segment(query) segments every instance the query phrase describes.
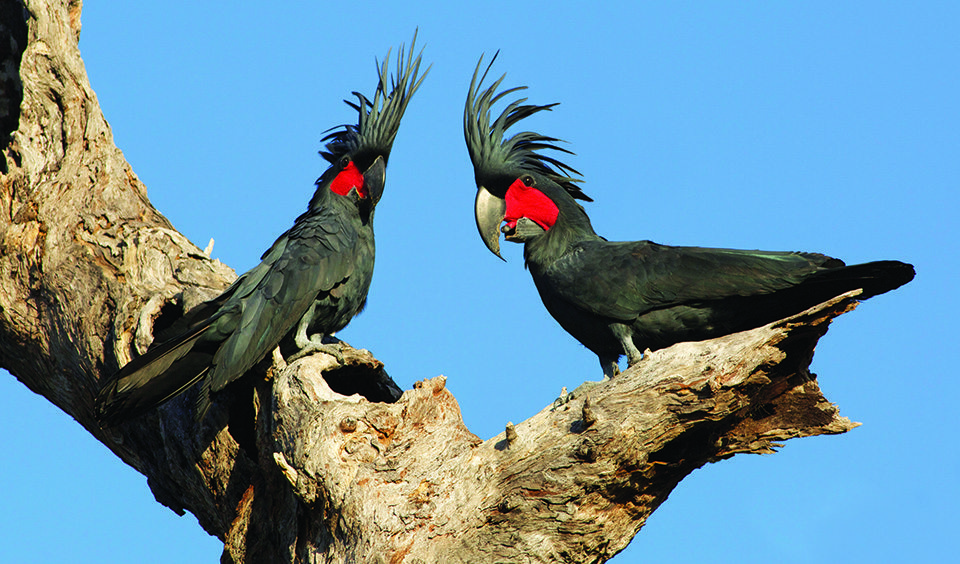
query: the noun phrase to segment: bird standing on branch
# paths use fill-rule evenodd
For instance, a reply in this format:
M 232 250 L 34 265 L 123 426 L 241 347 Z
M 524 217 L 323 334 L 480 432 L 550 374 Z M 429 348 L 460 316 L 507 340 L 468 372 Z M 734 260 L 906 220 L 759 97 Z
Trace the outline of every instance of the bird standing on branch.
M 580 173 L 542 150 L 568 151 L 555 145 L 560 140 L 527 130 L 507 137 L 506 130 L 526 117 L 557 105 L 527 105 L 525 97 L 510 102 L 494 121 L 490 118 L 494 103 L 526 87 L 516 87 L 497 92 L 504 76 L 480 90 L 492 63 L 479 78 L 482 56 L 472 78 L 464 113 L 464 134 L 478 189 L 474 210 L 480 235 L 489 250 L 500 257 L 499 236 L 504 233 L 506 241 L 524 244 L 524 259 L 546 308 L 563 328 L 598 357 L 606 378 L 619 373 L 618 359 L 625 354 L 631 366 L 642 359 L 642 351 L 660 349 L 679 342 L 704 340 L 756 327 L 784 318 L 851 290 L 862 290 L 857 299 L 865 299 L 897 288 L 914 278 L 913 266 L 897 261 L 880 261 L 848 266 L 841 260 L 815 253 L 662 246 L 651 241 L 609 242 L 594 231 L 585 210 L 575 199 L 591 201 L 577 185 Z
M 387 160 L 407 105 L 430 69 L 419 75 L 422 52 L 414 56 L 415 35 L 407 56 L 400 46 L 395 77 L 388 74 L 389 53 L 378 69 L 378 84 L 372 100 L 355 91 L 356 102 L 346 101 L 358 114 L 358 123 L 335 127 L 323 138 L 327 149 L 320 154 L 331 164 L 316 183 L 317 188 L 305 213 L 261 256 L 262 262 L 239 278 L 219 296 L 189 311 L 179 325 L 184 328 L 176 336 L 153 345 L 146 353 L 124 366 L 102 389 L 95 403 L 100 422 L 112 425 L 156 407 L 193 386 L 200 383 L 196 415 L 200 421 L 210 404 L 210 393 L 219 391 L 257 364 L 292 331 L 300 355 L 320 351 L 341 358 L 339 343 L 324 343 L 323 338 L 345 327 L 364 307 L 373 272 L 375 255 L 373 215 L 384 188 Z

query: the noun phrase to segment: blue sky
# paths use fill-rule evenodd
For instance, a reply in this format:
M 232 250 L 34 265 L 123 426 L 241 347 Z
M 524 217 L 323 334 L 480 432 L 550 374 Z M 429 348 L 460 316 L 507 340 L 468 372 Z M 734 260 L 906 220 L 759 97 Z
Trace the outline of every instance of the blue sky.
M 392 154 L 385 193 L 377 212 L 377 265 L 367 310 L 338 336 L 377 355 L 401 387 L 444 373 L 471 430 L 485 439 L 537 412 L 566 387 L 601 376 L 596 357 L 563 332 L 544 310 L 516 245 L 504 242 L 506 265 L 487 252 L 476 232 L 471 210 L 475 189 L 461 130 L 463 102 L 479 54 L 502 50 L 495 71 L 508 73 L 506 85 L 526 84 L 532 103 L 562 102 L 554 111 L 534 117 L 528 126 L 570 142 L 570 164 L 584 173 L 594 227 L 611 240 L 651 239 L 666 244 L 819 251 L 853 262 L 896 258 L 916 264 L 918 279 L 896 292 L 870 300 L 836 322 L 818 347 L 813 367 L 828 398 L 863 426 L 845 435 L 790 441 L 778 455 L 742 456 L 700 469 L 683 481 L 616 562 L 939 562 L 953 551 L 960 465 L 956 443 L 958 384 L 950 358 L 956 348 L 960 165 L 960 11 L 951 3 L 565 3 L 320 3 L 85 2 L 81 49 L 91 81 L 120 148 L 147 186 L 152 203 L 201 248 L 215 238 L 214 256 L 244 272 L 305 207 L 325 162 L 317 155 L 323 130 L 355 118 L 341 99 L 374 86 L 374 58 L 410 38 L 417 25 L 433 70 L 407 112 Z M 1 467 L 0 562 L 75 562 L 216 562 L 222 547 L 188 515 L 180 518 L 154 501 L 144 478 L 123 464 L 63 413 L 4 373 L 0 380 L 0 426 L 7 430 Z

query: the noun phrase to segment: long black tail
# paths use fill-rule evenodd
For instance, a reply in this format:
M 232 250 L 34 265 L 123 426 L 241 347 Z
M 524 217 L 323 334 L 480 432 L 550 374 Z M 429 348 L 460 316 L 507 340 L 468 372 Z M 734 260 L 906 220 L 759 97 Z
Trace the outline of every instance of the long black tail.
M 153 347 L 148 352 L 125 365 L 101 390 L 95 402 L 96 413 L 99 420 L 104 426 L 112 426 L 156 407 L 183 392 L 201 380 L 209 369 L 216 347 L 211 347 L 200 340 L 212 319 L 192 331 Z
M 874 262 L 831 268 L 814 273 L 795 286 L 764 296 L 759 296 L 752 305 L 755 312 L 762 312 L 766 318 L 761 324 L 793 315 L 839 295 L 858 289 L 863 291 L 855 299 L 864 300 L 900 287 L 914 278 L 915 272 L 912 265 L 898 261 L 876 261 Z
M 824 299 L 832 297 L 858 288 L 863 290 L 862 294 L 856 298 L 863 300 L 895 289 L 911 281 L 915 275 L 914 267 L 910 264 L 889 260 L 859 264 L 821 271 L 809 277 L 801 286 L 807 286 L 812 290 L 818 287 L 824 288 L 827 294 Z
M 807 277 L 800 283 L 771 293 L 724 299 L 715 304 L 712 322 L 716 329 L 707 336 L 711 337 L 756 327 L 796 314 L 839 295 L 859 289 L 863 292 L 855 298 L 862 300 L 896 289 L 913 279 L 915 273 L 912 265 L 897 261 L 879 261 L 868 263 L 823 269 Z M 697 338 L 707 338 L 699 334 Z

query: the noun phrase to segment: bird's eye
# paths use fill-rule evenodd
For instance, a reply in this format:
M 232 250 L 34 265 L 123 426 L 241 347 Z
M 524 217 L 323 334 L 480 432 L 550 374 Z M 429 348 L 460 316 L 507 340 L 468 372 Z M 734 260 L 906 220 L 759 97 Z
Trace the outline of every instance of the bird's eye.
M 532 176 L 528 175 L 521 176 L 521 180 L 525 186 L 530 187 L 534 186 L 534 180 Z
M 340 167 L 344 169 L 350 164 L 351 160 L 348 156 L 345 156 L 341 158 L 340 163 Z

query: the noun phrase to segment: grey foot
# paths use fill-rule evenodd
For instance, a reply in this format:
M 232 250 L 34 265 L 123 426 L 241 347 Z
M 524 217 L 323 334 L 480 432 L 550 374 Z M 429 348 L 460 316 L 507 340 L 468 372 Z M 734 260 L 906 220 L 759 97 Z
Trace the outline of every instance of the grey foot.
M 296 344 L 300 347 L 300 350 L 290 356 L 287 360 L 288 364 L 303 357 L 317 353 L 324 353 L 335 357 L 340 364 L 344 364 L 344 360 L 341 347 L 341 343 L 338 341 L 334 343 L 324 343 L 320 334 L 312 335 L 307 341 L 302 341 L 298 339 Z

